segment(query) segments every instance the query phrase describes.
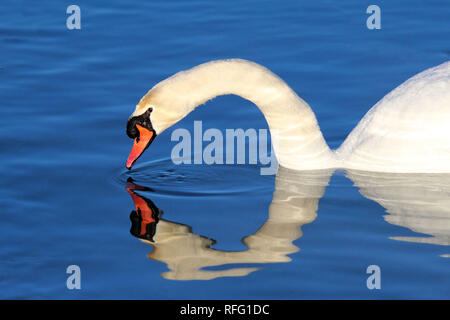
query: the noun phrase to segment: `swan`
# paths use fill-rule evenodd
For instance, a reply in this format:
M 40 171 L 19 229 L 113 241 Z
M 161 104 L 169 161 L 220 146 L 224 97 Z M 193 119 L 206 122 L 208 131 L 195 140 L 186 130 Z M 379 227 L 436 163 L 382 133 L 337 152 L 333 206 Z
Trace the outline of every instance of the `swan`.
M 207 62 L 188 70 L 179 72 L 155 85 L 139 102 L 127 123 L 127 135 L 135 141 L 125 166 L 130 169 L 155 138 L 165 130 L 183 118 L 197 107 L 217 96 L 232 94 L 237 95 L 254 103 L 264 115 L 270 130 L 275 154 L 280 166 L 296 170 L 349 169 L 380 172 L 407 173 L 427 173 L 450 172 L 450 61 L 424 71 L 412 77 L 388 94 L 372 107 L 337 150 L 332 151 L 324 139 L 314 114 L 309 105 L 294 92 L 283 80 L 261 65 L 240 58 Z

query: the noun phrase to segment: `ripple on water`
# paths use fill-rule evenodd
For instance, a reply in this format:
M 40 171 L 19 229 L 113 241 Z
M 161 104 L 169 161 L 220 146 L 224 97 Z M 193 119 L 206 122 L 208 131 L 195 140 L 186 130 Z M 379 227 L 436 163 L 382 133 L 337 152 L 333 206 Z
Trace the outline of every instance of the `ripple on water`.
M 172 162 L 170 158 L 166 158 L 142 163 L 136 166 L 131 170 L 122 169 L 114 175 L 114 181 L 121 186 L 125 186 L 130 177 L 137 184 L 149 188 L 149 191 L 164 195 L 191 196 L 203 196 L 224 195 L 255 192 L 269 191 L 273 190 L 274 184 L 274 176 L 260 175 L 260 167 L 257 165 L 227 165 L 185 164 L 177 165 Z

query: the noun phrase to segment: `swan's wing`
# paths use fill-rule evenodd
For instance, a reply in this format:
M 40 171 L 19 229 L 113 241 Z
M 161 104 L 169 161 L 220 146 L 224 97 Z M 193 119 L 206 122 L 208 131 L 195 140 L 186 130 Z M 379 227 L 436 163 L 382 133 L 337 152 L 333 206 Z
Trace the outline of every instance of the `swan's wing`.
M 343 162 L 344 167 L 354 169 L 376 171 L 403 172 L 450 172 L 450 61 L 422 72 L 406 81 L 387 95 L 374 106 L 370 110 L 350 134 L 336 153 Z

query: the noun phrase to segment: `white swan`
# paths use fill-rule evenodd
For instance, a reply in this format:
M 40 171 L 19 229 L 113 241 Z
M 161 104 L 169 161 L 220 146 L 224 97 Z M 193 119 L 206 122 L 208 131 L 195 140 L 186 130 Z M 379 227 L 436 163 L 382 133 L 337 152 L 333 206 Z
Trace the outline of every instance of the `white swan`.
M 297 170 L 304 170 L 338 168 L 390 172 L 450 172 L 450 61 L 422 72 L 411 78 L 387 95 L 372 108 L 350 134 L 338 150 L 331 151 L 324 139 L 311 108 L 281 79 L 267 69 L 253 62 L 237 59 L 208 62 L 186 71 L 180 72 L 154 86 L 140 101 L 127 123 L 127 134 L 136 140 L 127 162 L 127 168 L 131 168 L 134 163 L 158 134 L 182 119 L 198 106 L 217 96 L 231 94 L 237 95 L 252 102 L 259 107 L 268 122 L 277 159 L 281 166 Z

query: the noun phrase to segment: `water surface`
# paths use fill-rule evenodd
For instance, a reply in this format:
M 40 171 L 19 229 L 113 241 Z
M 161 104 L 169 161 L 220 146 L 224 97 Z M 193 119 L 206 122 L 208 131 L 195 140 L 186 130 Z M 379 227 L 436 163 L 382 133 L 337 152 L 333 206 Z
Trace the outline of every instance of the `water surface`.
M 159 81 L 176 72 L 213 59 L 238 57 L 255 61 L 274 71 L 313 107 L 325 138 L 335 149 L 373 104 L 409 77 L 425 69 L 449 60 L 450 10 L 447 1 L 378 1 L 382 14 L 382 30 L 367 30 L 365 9 L 372 3 L 359 1 L 307 3 L 302 1 L 229 1 L 212 3 L 208 1 L 155 1 L 131 4 L 127 1 L 78 1 L 82 14 L 82 30 L 66 30 L 66 4 L 59 1 L 7 1 L 0 11 L 0 135 L 3 187 L 0 193 L 0 298 L 66 298 L 207 299 L 392 298 L 449 298 L 449 186 L 447 176 L 412 176 L 376 175 L 360 172 L 281 173 L 277 176 L 261 176 L 258 165 L 174 165 L 170 160 L 172 129 L 181 128 L 192 130 L 194 120 L 203 120 L 203 128 L 268 128 L 261 113 L 251 103 L 237 97 L 221 97 L 207 103 L 172 128 L 160 135 L 130 173 L 123 168 L 132 143 L 125 134 L 125 122 L 142 95 Z M 136 208 L 130 193 L 162 210 L 152 244 L 131 234 L 130 212 Z M 66 268 L 73 263 L 82 269 L 82 290 L 66 289 Z M 382 290 L 366 289 L 366 267 L 375 264 L 382 269 Z

